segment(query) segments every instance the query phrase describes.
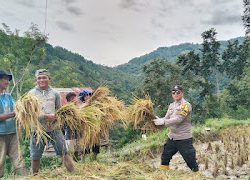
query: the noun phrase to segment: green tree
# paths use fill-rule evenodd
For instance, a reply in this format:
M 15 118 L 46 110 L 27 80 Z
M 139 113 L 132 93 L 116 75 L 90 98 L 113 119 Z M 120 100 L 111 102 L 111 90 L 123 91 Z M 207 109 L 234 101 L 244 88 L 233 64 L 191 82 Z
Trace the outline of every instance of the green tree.
M 227 73 L 233 80 L 230 84 L 224 91 L 222 95 L 225 109 L 227 109 L 228 113 L 232 116 L 240 119 L 244 119 L 249 118 L 250 114 L 249 112 L 250 100 L 249 96 L 250 92 L 250 39 L 247 35 L 249 34 L 250 30 L 250 0 L 243 0 L 244 8 L 243 17 L 242 15 L 243 24 L 246 30 L 245 32 L 246 36 L 244 41 L 242 45 L 240 45 L 236 42 L 228 44 L 228 48 L 224 51 L 222 58 L 224 61 L 224 68 Z
M 219 48 L 220 48 L 220 43 L 216 39 L 217 31 L 213 28 L 209 30 L 202 33 L 201 35 L 203 39 L 202 48 L 200 49 L 201 53 L 195 53 L 194 51 L 190 51 L 189 53 L 182 55 L 178 57 L 177 64 L 181 66 L 182 70 L 182 74 L 185 78 L 189 77 L 189 82 L 193 90 L 193 94 L 198 98 L 194 98 L 192 103 L 196 114 L 200 121 L 201 121 L 208 117 L 217 117 L 221 114 L 219 106 L 219 92 L 220 88 L 219 83 L 219 77 L 220 73 L 219 71 L 221 67 Z
M 244 68 L 245 67 L 247 62 L 247 58 L 249 57 L 250 47 L 250 39 L 248 38 L 247 37 L 243 43 L 244 44 L 239 45 L 238 41 L 230 42 L 228 42 L 228 44 L 227 49 L 223 52 L 222 57 L 223 63 L 221 67 L 221 70 L 227 74 L 230 78 L 235 79 L 240 79 L 242 76 Z
M 15 97 L 19 97 L 21 94 L 24 81 L 25 77 L 29 74 L 32 68 L 32 64 L 38 64 L 42 60 L 43 60 L 45 55 L 45 51 L 43 47 L 47 39 L 47 37 L 41 34 L 37 26 L 32 24 L 28 31 L 25 32 L 23 37 L 19 37 L 19 32 L 17 29 L 13 33 L 7 25 L 3 23 L 3 27 L 0 31 L 0 46 L 1 44 L 0 53 L 0 62 L 2 67 L 11 72 L 13 79 L 10 92 L 14 94 Z
M 198 53 L 197 55 L 194 51 L 190 51 L 189 53 L 178 56 L 177 63 L 178 64 L 182 66 L 183 67 L 182 71 L 182 75 L 185 75 L 190 72 L 194 75 L 200 75 L 201 73 L 201 59 Z
M 185 75 L 190 72 L 194 75 L 200 76 L 199 77 L 198 81 L 203 88 L 201 92 L 201 96 L 204 97 L 207 95 L 211 95 L 215 93 L 216 91 L 215 87 L 217 87 L 217 93 L 219 90 L 218 79 L 218 75 L 221 64 L 220 63 L 219 51 L 220 43 L 216 40 L 216 36 L 217 32 L 213 28 L 209 30 L 202 33 L 203 43 L 202 42 L 201 54 L 197 54 L 193 51 L 190 51 L 189 53 L 182 55 L 178 57 L 177 64 L 182 66 L 182 74 Z
M 224 99 L 223 99 L 225 103 L 224 104 L 228 111 L 228 114 L 235 118 L 242 119 L 246 119 L 250 117 L 249 106 L 250 108 L 250 95 L 249 97 L 250 91 L 250 65 L 249 67 L 250 62 L 250 58 L 249 56 L 247 66 L 245 66 L 242 76 L 243 77 L 238 80 L 236 79 L 232 81 L 226 90 L 225 90 L 223 95 Z
M 244 119 L 249 118 L 250 114 L 249 112 L 250 100 L 249 96 L 250 92 L 250 38 L 246 37 L 242 45 L 237 46 L 237 43 L 233 44 L 229 44 L 229 48 L 223 53 L 223 57 L 226 71 L 233 79 L 229 85 L 224 91 L 222 95 L 225 109 L 226 109 L 228 114 L 236 118 L 240 119 Z
M 173 85 L 177 84 L 181 84 L 182 82 L 180 79 L 180 68 L 177 66 L 167 62 L 165 59 L 156 59 L 145 65 L 143 70 L 144 74 L 144 78 L 141 92 L 140 93 L 141 95 L 145 94 L 149 94 L 151 97 L 156 109 L 160 115 L 163 115 L 163 113 L 166 113 L 166 107 L 171 101 L 172 103 L 172 99 L 170 95 L 170 90 Z
M 219 88 L 218 75 L 220 67 L 220 61 L 219 54 L 220 56 L 219 50 L 220 44 L 216 39 L 217 32 L 216 31 L 214 28 L 211 28 L 210 30 L 203 32 L 201 36 L 202 36 L 203 40 L 201 51 L 202 55 L 201 62 L 200 68 L 201 67 L 200 71 L 200 75 L 204 78 L 205 82 L 207 85 L 208 86 L 216 88 L 218 94 L 219 92 Z M 205 88 L 204 91 L 207 91 L 208 94 L 208 95 L 212 95 L 215 91 L 215 89 L 211 89 L 208 92 Z M 214 74 L 215 76 L 215 83 L 212 77 Z
M 244 9 L 242 18 L 243 22 L 243 24 L 245 28 L 246 29 L 245 34 L 248 35 L 250 31 L 250 0 L 243 0 L 243 4 L 245 9 Z

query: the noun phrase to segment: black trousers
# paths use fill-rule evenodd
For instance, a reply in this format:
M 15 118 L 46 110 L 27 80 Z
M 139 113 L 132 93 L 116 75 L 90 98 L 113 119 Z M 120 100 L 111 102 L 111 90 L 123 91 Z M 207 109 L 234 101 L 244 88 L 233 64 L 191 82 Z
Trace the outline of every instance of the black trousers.
M 181 140 L 173 140 L 168 138 L 166 143 L 164 145 L 164 149 L 161 158 L 161 164 L 164 165 L 169 165 L 170 161 L 171 160 L 173 155 L 174 155 L 179 151 L 186 163 L 191 170 L 195 172 L 199 170 L 198 167 L 198 165 L 196 161 L 196 152 L 193 146 L 192 142 L 192 138 Z

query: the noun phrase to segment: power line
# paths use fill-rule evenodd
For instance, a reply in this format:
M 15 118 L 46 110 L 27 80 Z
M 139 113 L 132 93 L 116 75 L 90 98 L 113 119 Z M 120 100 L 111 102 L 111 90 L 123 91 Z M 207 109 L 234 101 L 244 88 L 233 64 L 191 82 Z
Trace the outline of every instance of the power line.
M 45 21 L 44 34 L 44 36 L 46 32 L 47 20 L 47 0 L 46 0 L 45 11 Z

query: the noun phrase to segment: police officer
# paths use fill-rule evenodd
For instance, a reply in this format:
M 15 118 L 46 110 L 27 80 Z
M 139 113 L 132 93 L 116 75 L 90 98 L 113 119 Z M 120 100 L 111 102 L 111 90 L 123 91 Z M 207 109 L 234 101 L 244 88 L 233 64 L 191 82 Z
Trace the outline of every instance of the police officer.
M 183 97 L 184 92 L 182 86 L 176 85 L 171 89 L 172 97 L 174 102 L 170 104 L 168 110 L 164 118 L 158 118 L 153 120 L 156 125 L 164 125 L 170 128 L 170 131 L 168 135 L 167 142 L 165 143 L 163 152 L 161 158 L 161 162 L 160 169 L 169 169 L 169 164 L 172 157 L 174 155 L 179 151 L 188 166 L 191 170 L 195 172 L 199 170 L 198 165 L 196 161 L 196 152 L 192 144 L 191 120 L 191 114 L 192 108 L 190 103 L 186 101 Z

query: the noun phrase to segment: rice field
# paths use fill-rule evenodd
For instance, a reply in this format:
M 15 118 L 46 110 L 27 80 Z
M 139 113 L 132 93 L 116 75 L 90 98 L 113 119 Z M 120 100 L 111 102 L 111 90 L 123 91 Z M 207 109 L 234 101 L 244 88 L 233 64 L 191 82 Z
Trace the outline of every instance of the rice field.
M 202 144 L 197 153 L 199 155 L 197 156 L 200 166 L 200 168 L 204 173 L 207 177 L 214 178 L 220 177 L 221 178 L 243 178 L 249 176 L 250 168 L 250 126 L 236 126 L 238 127 L 228 128 L 224 130 L 219 133 L 219 139 L 215 141 L 210 141 L 206 143 Z
M 107 180 L 120 179 L 143 179 L 147 180 L 162 179 L 212 179 L 216 178 L 223 179 L 244 179 L 249 177 L 250 167 L 250 126 L 249 120 L 243 121 L 223 119 L 219 120 L 208 120 L 206 124 L 202 126 L 195 127 L 193 131 L 195 142 L 195 146 L 197 153 L 197 159 L 200 169 L 200 173 L 194 173 L 189 170 L 181 157 L 177 154 L 170 163 L 171 170 L 161 170 L 158 168 L 160 163 L 160 156 L 162 151 L 162 147 L 165 142 L 167 132 L 167 128 L 161 129 L 156 132 L 150 131 L 142 131 L 145 137 L 120 149 L 103 153 L 99 156 L 98 161 L 87 161 L 80 163 L 75 163 L 75 172 L 69 174 L 64 167 L 48 168 L 40 172 L 38 176 L 20 177 L 9 176 L 10 178 L 21 179 L 101 179 Z M 68 122 L 72 121 L 72 128 L 78 128 L 77 124 L 73 124 L 73 120 L 79 122 L 83 122 L 83 130 L 88 133 L 84 137 L 85 147 L 96 143 L 103 131 L 109 129 L 113 122 L 119 119 L 123 119 L 124 113 L 124 105 L 114 97 L 109 97 L 106 88 L 103 97 L 98 91 L 100 98 L 93 98 L 88 106 L 80 110 L 75 107 L 68 107 L 70 118 L 62 118 L 61 122 Z M 130 117 L 135 128 L 143 129 L 145 122 L 150 122 L 154 116 L 152 102 L 147 99 L 134 99 L 133 103 L 128 109 Z M 80 118 L 76 118 L 77 113 Z M 105 126 L 101 126 L 103 122 Z
M 74 173 L 67 173 L 64 168 L 59 168 L 51 170 L 46 170 L 40 173 L 35 177 L 31 177 L 19 178 L 22 179 L 45 179 L 76 180 L 80 180 L 84 179 L 89 180 L 123 180 L 127 179 L 140 180 L 153 180 L 158 179 L 156 180 L 184 179 L 191 180 L 191 179 L 195 180 L 204 179 L 199 173 L 186 172 L 182 171 L 166 171 L 152 168 L 148 165 L 131 162 L 122 162 L 115 164 L 106 164 L 95 162 L 89 162 L 91 163 L 79 164 L 80 163 L 75 164 L 76 169 Z

